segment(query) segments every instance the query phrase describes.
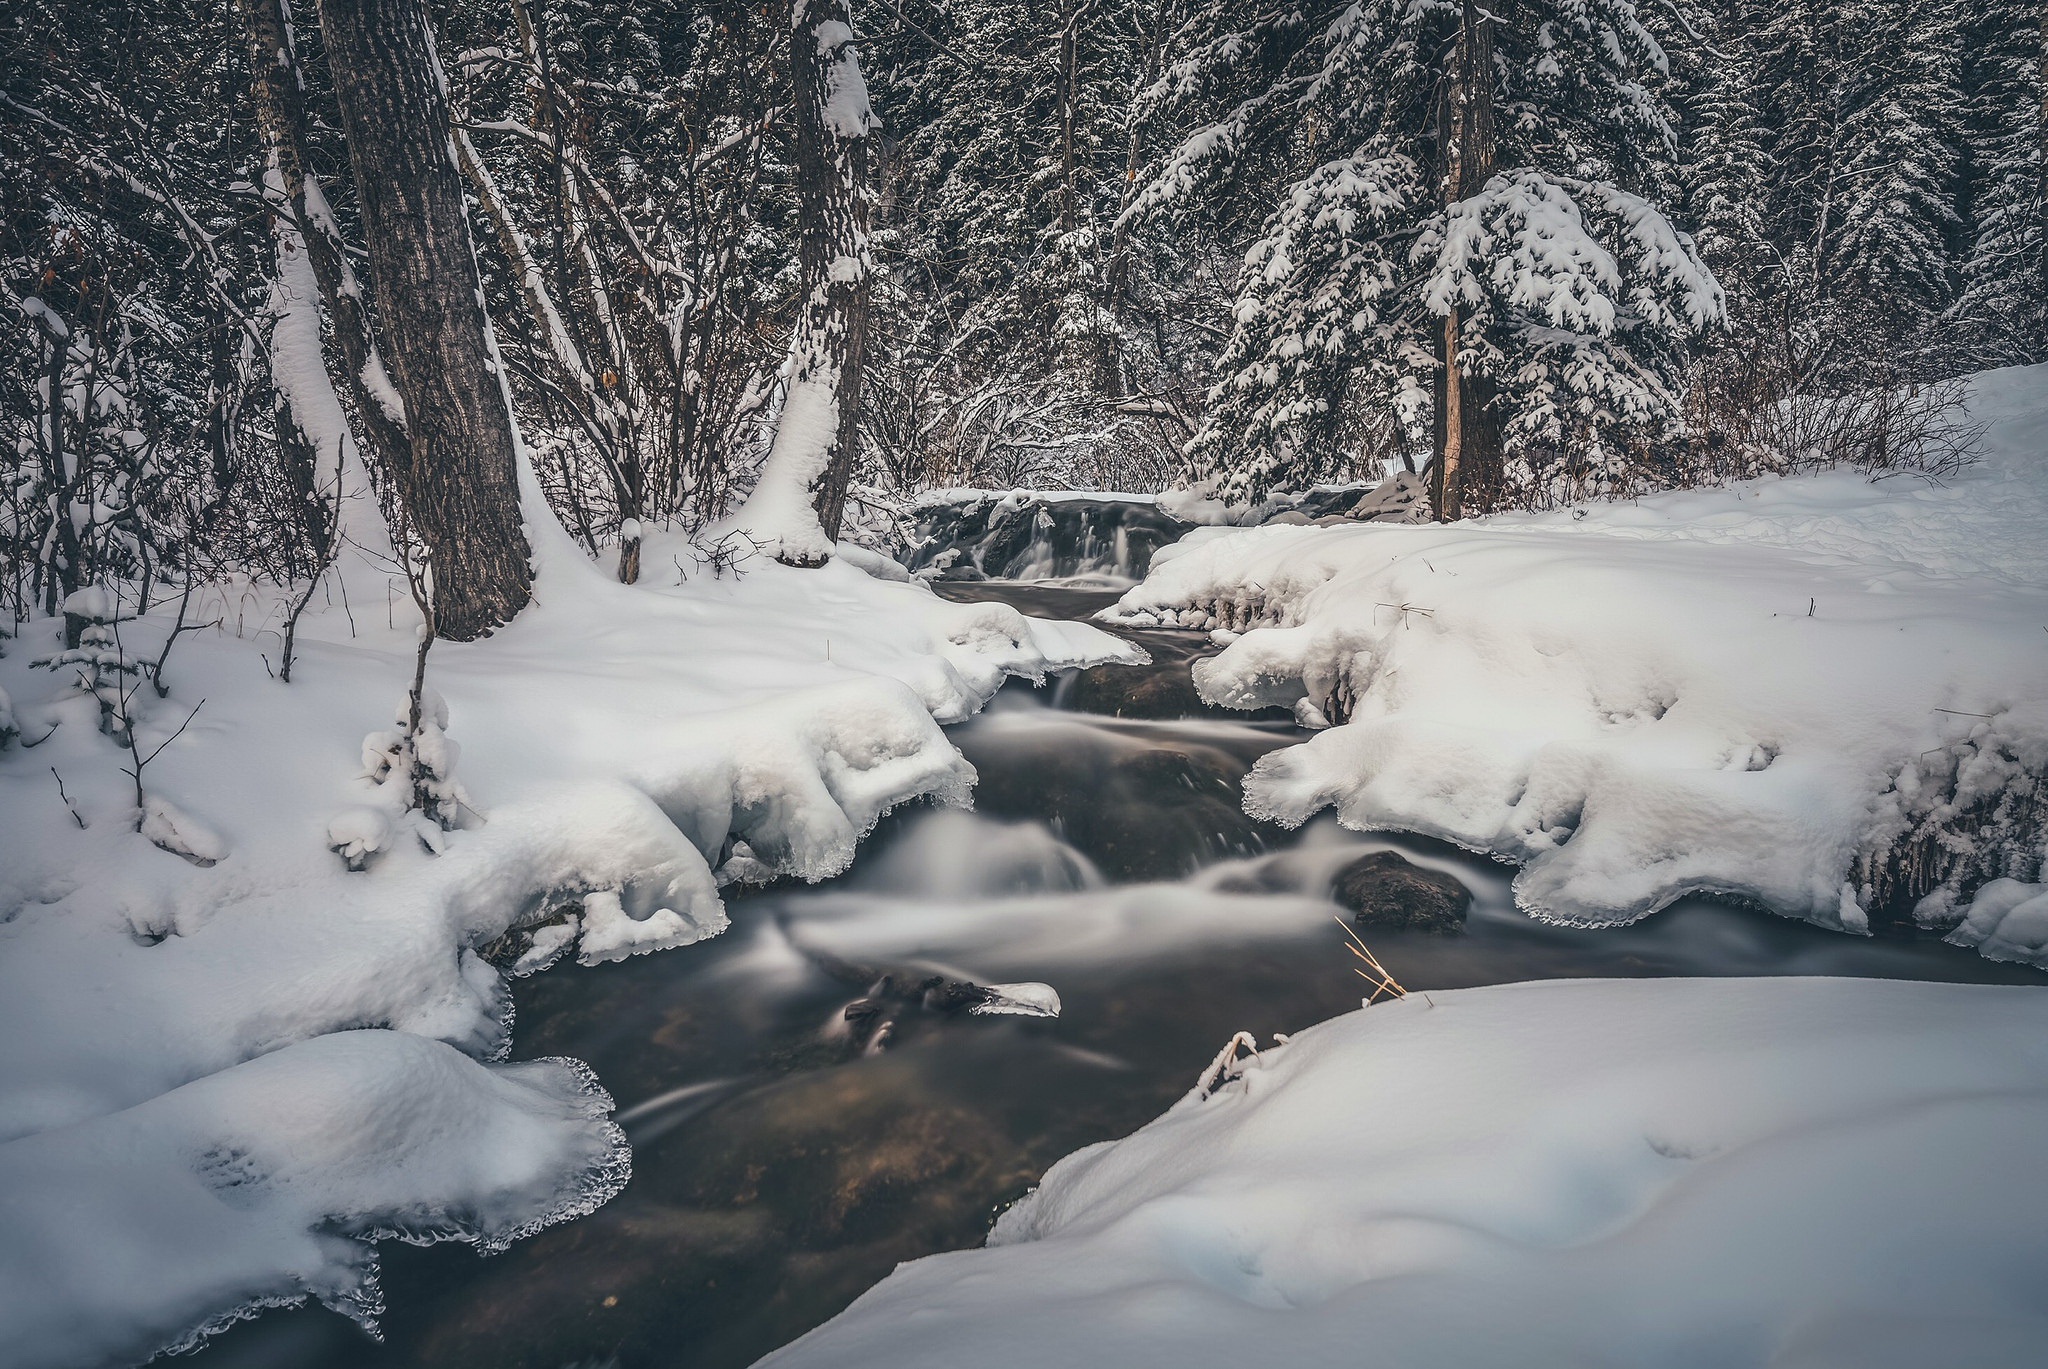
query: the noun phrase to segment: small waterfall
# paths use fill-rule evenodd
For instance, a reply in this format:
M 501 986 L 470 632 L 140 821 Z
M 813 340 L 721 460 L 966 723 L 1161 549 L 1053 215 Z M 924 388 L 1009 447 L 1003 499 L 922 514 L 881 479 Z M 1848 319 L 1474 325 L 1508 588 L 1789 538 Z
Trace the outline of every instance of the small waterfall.
M 1163 512 L 1150 499 L 1016 491 L 1006 494 L 955 491 L 932 497 L 915 509 L 914 533 L 898 558 L 913 571 L 944 580 L 1039 580 L 1089 577 L 1132 583 L 1144 576 L 1157 549 L 1180 538 L 1191 526 Z

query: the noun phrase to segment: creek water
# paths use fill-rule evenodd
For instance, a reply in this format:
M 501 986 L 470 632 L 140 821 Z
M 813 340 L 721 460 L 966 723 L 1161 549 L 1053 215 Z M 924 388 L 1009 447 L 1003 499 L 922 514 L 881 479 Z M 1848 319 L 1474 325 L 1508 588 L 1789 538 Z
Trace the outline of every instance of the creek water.
M 1036 689 L 1016 682 L 952 737 L 981 773 L 973 814 L 920 806 L 887 818 L 847 875 L 818 888 L 774 887 L 731 899 L 732 930 L 705 946 L 589 969 L 564 966 L 518 985 L 514 1058 L 567 1054 L 590 1062 L 616 1099 L 635 1153 L 632 1183 L 604 1209 L 485 1260 L 465 1246 L 386 1247 L 384 1344 L 320 1307 L 268 1313 L 221 1336 L 197 1357 L 211 1369 L 532 1369 L 744 1366 L 835 1314 L 902 1260 L 979 1243 L 994 1216 L 1067 1152 L 1138 1128 L 1183 1094 L 1233 1032 L 1293 1032 L 1358 1006 L 1362 991 L 1328 895 L 1336 872 L 1365 854 L 1390 849 L 1461 880 L 1474 896 L 1462 935 L 1372 930 L 1372 949 L 1411 992 L 1547 977 L 1814 974 L 2037 983 L 2040 976 L 1922 938 L 1850 938 L 1737 907 L 1691 899 L 1631 928 L 1581 932 L 1538 925 L 1513 911 L 1505 869 L 1428 842 L 1345 833 L 1326 819 L 1292 833 L 1252 821 L 1238 808 L 1240 778 L 1261 754 L 1304 738 L 1288 721 L 1219 716 L 1194 698 L 1187 663 L 1212 649 L 1200 634 L 1144 632 L 1152 666 L 1097 668 Z M 930 980 L 1050 984 L 1063 1004 L 1058 1018 L 953 1013 L 923 986 Z M 942 586 L 951 598 L 1002 598 L 1044 616 L 1086 617 L 1115 593 L 989 582 Z

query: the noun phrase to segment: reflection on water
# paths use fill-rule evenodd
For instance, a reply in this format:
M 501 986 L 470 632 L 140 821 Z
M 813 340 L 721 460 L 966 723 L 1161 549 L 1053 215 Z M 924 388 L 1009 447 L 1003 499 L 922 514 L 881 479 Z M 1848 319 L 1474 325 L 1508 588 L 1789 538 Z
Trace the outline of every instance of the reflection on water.
M 1299 737 L 1285 725 L 1199 720 L 1136 722 L 1056 711 L 1021 686 L 954 736 L 982 775 L 976 814 L 915 809 L 886 820 L 849 876 L 818 889 L 734 899 L 732 932 L 702 947 L 589 969 L 564 967 L 519 985 L 515 1056 L 566 1054 L 590 1061 L 617 1099 L 636 1153 L 634 1180 L 606 1209 L 485 1261 L 466 1248 L 386 1249 L 387 1343 L 380 1347 L 320 1308 L 267 1316 L 226 1335 L 200 1357 L 211 1366 L 424 1366 L 742 1366 L 831 1316 L 905 1258 L 979 1243 L 992 1216 L 1071 1149 L 1134 1130 L 1173 1102 L 1231 1033 L 1293 1031 L 1354 1007 L 1361 995 L 1327 896 L 1338 869 L 1385 848 L 1458 876 L 1475 896 L 1463 936 L 1375 931 L 1373 950 L 1414 991 L 1542 977 L 1769 974 L 1837 974 L 2034 983 L 2040 976 L 1927 941 L 1854 939 L 1737 908 L 1690 900 L 1632 928 L 1586 932 L 1538 926 L 1512 910 L 1507 871 L 1431 843 L 1358 837 L 1325 820 L 1291 835 L 1245 818 L 1236 785 L 1257 755 Z M 1057 1020 L 964 1014 L 920 986 L 1043 981 L 1064 1005 Z M 1189 639 L 1151 668 L 1128 669 L 1134 688 L 1160 699 L 1199 639 Z M 888 1048 L 870 1050 L 880 1020 Z

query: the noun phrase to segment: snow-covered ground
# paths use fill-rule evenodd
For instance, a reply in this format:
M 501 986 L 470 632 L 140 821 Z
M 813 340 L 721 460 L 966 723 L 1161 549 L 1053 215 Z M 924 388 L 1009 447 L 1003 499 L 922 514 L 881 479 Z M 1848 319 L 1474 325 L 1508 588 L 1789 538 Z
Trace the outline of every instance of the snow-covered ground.
M 1158 555 L 1147 579 L 1104 616 L 1128 624 L 1210 628 L 1230 645 L 1196 672 L 1204 696 L 1231 706 L 1293 705 L 1304 722 L 1342 724 L 1264 760 L 1246 784 L 1248 809 L 1292 824 L 1330 806 L 1352 827 L 1425 833 L 1518 862 L 1517 900 L 1537 917 L 1594 926 L 1630 922 L 1696 890 L 1740 896 L 1820 924 L 1863 932 L 1874 916 L 1911 915 L 1992 956 L 2048 964 L 2048 893 L 2041 885 L 2048 774 L 2048 366 L 1986 373 L 1971 385 L 1970 414 L 1986 426 L 1983 461 L 1944 483 L 1837 473 L 1453 525 L 1203 529 Z
M 1246 1365 L 1730 1369 L 1916 1369 L 1928 1365 L 2000 1369 L 2039 1362 L 2048 1327 L 2039 1289 L 2048 1272 L 2048 1176 L 2039 1147 L 2048 1130 L 2048 992 L 1875 981 L 1784 979 L 1545 982 L 1435 993 L 1371 1007 L 1297 1034 L 1128 1138 L 1075 1152 L 998 1222 L 987 1248 L 909 1262 L 833 1321 L 763 1363 L 775 1369 L 1081 1365 L 1238 1369 Z
M 757 559 L 717 577 L 679 539 L 648 538 L 641 585 L 616 585 L 551 527 L 540 527 L 535 604 L 485 642 L 434 646 L 426 674 L 447 715 L 419 744 L 459 816 L 451 832 L 402 809 L 399 783 L 377 782 L 412 680 L 416 617 L 407 598 L 353 553 L 301 624 L 290 684 L 279 681 L 283 602 L 254 586 L 211 587 L 192 602 L 190 621 L 218 625 L 179 639 L 162 672 L 166 698 L 144 683 L 131 700 L 143 770 L 143 832 L 126 764 L 76 666 L 36 667 L 61 649 L 61 623 L 38 620 L 0 647 L 0 715 L 21 733 L 0 758 L 0 1365 L 88 1364 L 143 1357 L 248 1308 L 313 1295 L 362 1317 L 377 1309 L 373 1239 L 505 1241 L 598 1204 L 625 1180 L 627 1157 L 598 1085 L 574 1062 L 497 1063 L 510 1033 L 506 977 L 478 952 L 510 928 L 553 917 L 525 966 L 573 948 L 586 963 L 692 943 L 725 927 L 719 883 L 774 871 L 816 880 L 840 871 L 883 810 L 919 796 L 964 801 L 975 776 L 939 727 L 974 713 L 1007 676 L 1130 654 L 1095 628 L 1026 619 L 1002 604 L 949 605 L 920 585 L 876 579 L 845 558 L 808 572 Z M 121 653 L 154 661 L 171 627 L 164 610 L 119 624 Z

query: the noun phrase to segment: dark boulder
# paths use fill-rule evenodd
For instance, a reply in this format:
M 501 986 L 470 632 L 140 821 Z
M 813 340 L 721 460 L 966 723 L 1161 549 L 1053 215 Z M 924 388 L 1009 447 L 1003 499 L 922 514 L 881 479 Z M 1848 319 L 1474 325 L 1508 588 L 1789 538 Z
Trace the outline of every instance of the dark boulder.
M 1332 898 L 1353 912 L 1355 922 L 1361 926 L 1450 934 L 1460 933 L 1472 898 L 1464 885 L 1451 874 L 1420 868 L 1393 851 L 1381 851 L 1360 858 L 1337 872 Z

